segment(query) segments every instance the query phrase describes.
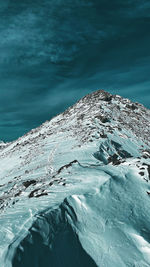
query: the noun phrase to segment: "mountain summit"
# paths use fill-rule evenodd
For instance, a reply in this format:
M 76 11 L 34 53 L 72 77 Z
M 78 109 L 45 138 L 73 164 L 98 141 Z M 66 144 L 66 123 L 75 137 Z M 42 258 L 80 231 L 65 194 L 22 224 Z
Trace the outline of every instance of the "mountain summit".
M 150 266 L 150 180 L 150 111 L 140 104 L 132 102 L 117 95 L 112 95 L 102 90 L 99 90 L 91 94 L 87 95 L 61 114 L 46 122 L 17 140 L 0 146 L 0 208 L 1 212 L 0 223 L 0 267 L 45 267 L 49 266 L 56 267 L 90 267 L 94 266 L 113 267 L 123 267 L 127 266 L 146 267 Z

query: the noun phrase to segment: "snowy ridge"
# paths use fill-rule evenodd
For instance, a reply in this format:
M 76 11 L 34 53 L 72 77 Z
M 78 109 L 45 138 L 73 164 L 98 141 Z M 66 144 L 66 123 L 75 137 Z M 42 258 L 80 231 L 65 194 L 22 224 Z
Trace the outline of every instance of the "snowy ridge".
M 46 122 L 38 128 L 31 131 L 19 139 L 4 146 L 0 151 L 0 207 L 1 211 L 0 224 L 0 261 L 2 267 L 17 266 L 50 266 L 63 266 L 68 267 L 77 265 L 82 267 L 95 266 L 117 267 L 128 266 L 150 267 L 150 259 L 149 255 L 150 247 L 149 231 L 150 217 L 149 207 L 150 203 L 150 151 L 149 147 L 150 141 L 150 112 L 140 104 L 134 103 L 127 99 L 99 90 L 83 98 L 63 113 Z M 37 250 L 42 252 L 37 254 Z

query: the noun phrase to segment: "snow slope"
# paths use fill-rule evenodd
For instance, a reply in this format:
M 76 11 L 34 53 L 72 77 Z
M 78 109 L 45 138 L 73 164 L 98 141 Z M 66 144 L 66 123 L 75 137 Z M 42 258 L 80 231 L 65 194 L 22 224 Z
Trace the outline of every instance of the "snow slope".
M 146 267 L 150 266 L 150 213 L 149 209 L 150 203 L 150 138 L 149 134 L 150 126 L 150 111 L 146 109 L 142 105 L 109 93 L 99 90 L 83 98 L 63 113 L 59 115 L 15 141 L 0 147 L 0 207 L 1 211 L 0 222 L 0 267 L 41 267 L 45 266 L 60 267 L 73 267 L 77 266 L 82 267 L 94 266 L 107 267 L 122 267 L 127 266 Z

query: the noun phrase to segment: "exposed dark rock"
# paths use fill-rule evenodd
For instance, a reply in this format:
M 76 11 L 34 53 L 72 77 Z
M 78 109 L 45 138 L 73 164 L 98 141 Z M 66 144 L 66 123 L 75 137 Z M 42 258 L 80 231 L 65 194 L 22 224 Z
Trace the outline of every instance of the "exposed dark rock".
M 56 172 L 59 174 L 63 169 L 71 167 L 74 163 L 78 163 L 78 160 L 74 160 L 68 164 L 65 165 L 59 168 L 60 169 Z
M 46 192 L 42 193 L 38 195 L 34 196 L 37 198 L 40 198 L 38 197 L 49 195 L 47 194 L 49 193 Z
M 147 168 L 149 176 L 149 180 L 150 178 L 150 165 L 147 165 L 148 168 Z
M 23 184 L 26 188 L 30 186 L 31 185 L 35 185 L 36 184 L 36 180 L 28 180 L 24 182 L 23 183 Z
M 106 117 L 101 115 L 98 115 L 94 117 L 98 119 L 103 123 L 105 123 L 110 121 L 110 119 Z
M 127 104 L 126 107 L 130 109 L 134 110 L 138 108 L 136 104 L 137 103 L 132 103 L 134 104 Z
M 107 138 L 107 135 L 103 133 L 99 135 L 101 136 L 99 137 L 103 138 Z
M 15 194 L 15 197 L 20 196 L 22 192 L 21 190 L 19 191 Z
M 36 189 L 31 192 L 30 193 L 28 197 L 30 198 L 34 197 L 34 193 L 39 191 L 39 187 L 38 189 Z
M 112 95 L 108 95 L 108 94 L 103 98 L 103 102 L 104 101 L 110 102 L 112 99 Z
M 144 172 L 140 172 L 138 173 L 142 176 L 144 176 Z
M 122 162 L 118 159 L 118 155 L 116 154 L 113 155 L 108 158 L 108 163 L 112 163 L 114 165 L 118 165 Z
M 143 150 L 143 158 L 148 159 L 146 158 L 150 158 L 150 150 Z
M 84 114 L 81 114 L 78 118 L 78 120 L 83 120 L 84 116 Z

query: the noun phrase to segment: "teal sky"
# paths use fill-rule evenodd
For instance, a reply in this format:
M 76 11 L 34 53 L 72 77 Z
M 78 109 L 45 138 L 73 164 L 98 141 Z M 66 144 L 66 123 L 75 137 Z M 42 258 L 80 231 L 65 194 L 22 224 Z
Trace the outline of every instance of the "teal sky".
M 104 89 L 112 93 L 121 95 L 142 103 L 149 108 L 150 104 L 150 36 L 149 32 L 150 28 L 150 1 L 129 0 L 123 1 L 115 0 L 111 1 L 105 0 L 32 0 L 0 0 L 0 7 L 0 123 L 0 140 L 9 141 L 17 138 L 46 120 L 61 112 L 87 93 L 100 89 Z

